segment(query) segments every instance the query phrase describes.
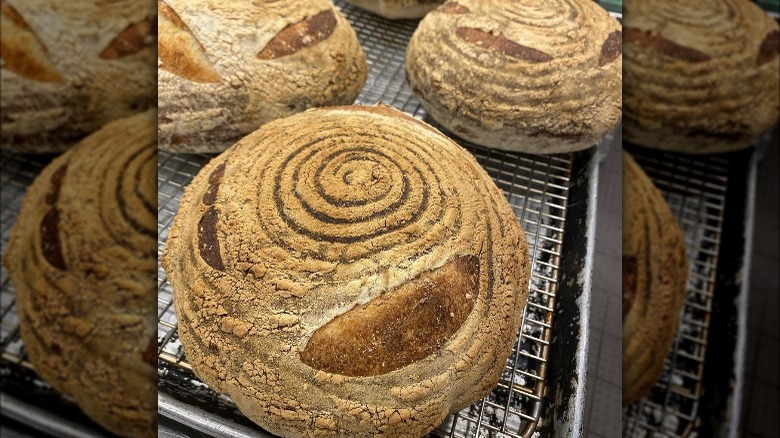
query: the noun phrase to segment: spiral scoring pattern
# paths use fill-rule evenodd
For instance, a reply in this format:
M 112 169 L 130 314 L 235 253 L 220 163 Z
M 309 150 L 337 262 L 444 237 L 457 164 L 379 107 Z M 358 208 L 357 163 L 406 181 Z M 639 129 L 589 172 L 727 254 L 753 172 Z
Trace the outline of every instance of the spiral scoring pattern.
M 21 333 L 25 348 L 38 374 L 58 390 L 73 397 L 86 414 L 111 431 L 123 436 L 156 436 L 156 317 L 152 310 L 155 301 L 156 221 L 156 146 L 154 134 L 155 114 L 149 112 L 111 123 L 69 150 L 46 167 L 29 189 L 14 227 L 4 261 L 16 290 Z
M 386 106 L 314 110 L 270 123 L 238 143 L 205 167 L 188 188 L 172 228 L 162 263 L 172 283 L 182 343 L 198 376 L 218 390 L 229 393 L 247 416 L 272 432 L 295 436 L 312 427 L 326 435 L 368 436 L 377 431 L 420 436 L 435 427 L 452 409 L 463 407 L 491 389 L 504 366 L 525 300 L 529 268 L 523 232 L 503 196 L 472 156 L 432 128 Z M 306 366 L 299 357 L 314 332 L 359 307 L 368 313 L 379 296 L 392 302 L 396 290 L 438 271 L 455 259 L 472 268 L 479 290 L 463 296 L 475 300 L 473 310 L 440 350 L 402 368 L 369 377 L 351 377 Z M 217 220 L 212 229 L 197 225 L 215 213 Z M 223 268 L 207 260 L 218 252 Z M 400 313 L 392 324 L 404 325 L 405 316 Z M 284 416 L 286 410 L 297 412 L 292 419 Z M 430 293 L 437 293 L 435 284 L 427 284 Z M 351 354 L 375 354 L 368 350 Z
M 702 3 L 694 0 L 674 1 L 642 1 L 634 1 L 624 15 L 626 28 L 625 55 L 630 62 L 626 65 L 624 133 L 628 140 L 649 147 L 693 153 L 723 152 L 748 146 L 777 122 L 780 103 L 780 61 L 777 56 L 778 24 L 752 2 L 741 0 L 721 0 Z
M 460 137 L 487 147 L 538 153 L 552 153 L 576 150 L 591 146 L 614 126 L 620 116 L 622 61 L 619 42 L 620 24 L 594 2 L 586 0 L 540 0 L 519 2 L 503 0 L 480 1 L 472 0 L 451 0 L 429 14 L 420 24 L 407 49 L 406 67 L 409 83 L 427 111 L 440 123 Z

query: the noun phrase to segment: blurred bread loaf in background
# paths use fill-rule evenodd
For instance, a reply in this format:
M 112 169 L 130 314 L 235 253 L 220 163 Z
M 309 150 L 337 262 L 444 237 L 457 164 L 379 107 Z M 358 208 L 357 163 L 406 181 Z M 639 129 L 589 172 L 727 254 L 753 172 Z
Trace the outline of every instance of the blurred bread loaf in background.
M 751 1 L 743 0 L 703 1 L 697 0 L 632 0 L 624 9 L 625 80 L 623 88 L 625 117 L 622 134 L 626 140 L 642 146 L 688 153 L 714 153 L 731 151 L 747 147 L 754 143 L 778 121 L 780 102 L 780 29 L 777 22 Z
M 107 122 L 151 108 L 155 104 L 156 82 L 153 68 L 156 40 L 156 17 L 153 0 L 104 0 L 90 1 L 78 0 L 65 2 L 53 0 L 1 0 L 0 5 L 2 31 L 0 35 L 1 79 L 0 109 L 2 113 L 0 147 L 4 150 L 26 153 L 61 152 Z

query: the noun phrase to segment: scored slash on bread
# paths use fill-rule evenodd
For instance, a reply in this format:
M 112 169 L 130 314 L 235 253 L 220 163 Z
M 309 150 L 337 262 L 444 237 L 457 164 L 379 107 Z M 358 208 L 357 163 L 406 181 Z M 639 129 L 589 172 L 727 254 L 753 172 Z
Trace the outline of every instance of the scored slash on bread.
M 327 39 L 333 32 L 337 24 L 334 12 L 331 8 L 318 13 L 312 17 L 289 25 L 281 31 L 272 39 L 268 43 L 258 55 L 258 58 L 264 60 L 271 60 L 291 55 L 304 48 L 313 46 Z
M 571 152 L 592 146 L 614 127 L 621 115 L 622 36 L 620 23 L 594 2 L 589 0 L 497 0 L 490 2 L 475 0 L 450 0 L 428 14 L 420 23 L 410 41 L 406 55 L 406 73 L 410 87 L 432 118 L 456 136 L 485 147 L 542 154 Z
M 114 0 L 106 2 L 42 0 L 0 0 L 0 16 L 2 27 L 0 35 L 1 80 L 0 109 L 2 116 L 0 148 L 17 153 L 48 153 L 64 151 L 108 122 L 144 111 L 156 103 L 156 79 L 153 61 L 155 52 L 157 21 L 152 1 Z
M 762 134 L 772 129 L 780 117 L 780 57 L 780 28 L 775 20 L 753 2 L 745 0 L 729 0 L 702 2 L 671 0 L 636 0 L 624 14 L 625 34 L 625 56 L 629 61 L 625 66 L 623 135 L 626 140 L 645 147 L 694 154 L 724 153 L 749 147 L 757 142 Z
M 158 49 L 158 56 L 161 62 L 159 67 L 187 79 L 198 82 L 218 82 L 220 77 L 209 60 L 204 48 L 178 14 L 162 0 L 158 0 L 158 26 L 159 30 Z
M 100 59 L 112 60 L 135 54 L 146 48 L 153 47 L 157 42 L 157 16 L 155 15 L 134 24 L 131 24 L 114 38 L 99 54 Z
M 364 53 L 350 24 L 329 0 L 249 1 L 221 2 L 214 0 L 158 0 L 159 27 L 158 65 L 159 144 L 161 149 L 177 152 L 218 152 L 226 149 L 237 140 L 267 122 L 315 107 L 351 104 L 359 93 L 367 77 L 367 65 Z
M 3 0 L 0 3 L 0 25 L 2 29 L 0 36 L 0 56 L 3 68 L 30 79 L 45 82 L 62 82 L 63 78 L 51 61 L 47 48 L 37 37 L 25 20 L 12 5 Z
M 425 436 L 451 412 L 465 407 L 494 389 L 514 343 L 528 291 L 530 264 L 525 235 L 506 198 L 471 154 L 432 127 L 388 106 L 315 109 L 268 123 L 209 162 L 185 190 L 161 260 L 172 286 L 180 339 L 195 374 L 214 389 L 230 395 L 244 414 L 268 431 L 286 437 L 315 436 Z
M 115 434 L 135 438 L 156 437 L 157 353 L 156 318 L 153 310 L 156 298 L 154 274 L 156 267 L 156 209 L 154 205 L 156 186 L 155 114 L 151 111 L 110 123 L 55 159 L 43 170 L 28 189 L 12 230 L 4 262 L 16 292 L 16 307 L 25 350 L 37 374 L 56 389 L 73 398 L 85 414 Z

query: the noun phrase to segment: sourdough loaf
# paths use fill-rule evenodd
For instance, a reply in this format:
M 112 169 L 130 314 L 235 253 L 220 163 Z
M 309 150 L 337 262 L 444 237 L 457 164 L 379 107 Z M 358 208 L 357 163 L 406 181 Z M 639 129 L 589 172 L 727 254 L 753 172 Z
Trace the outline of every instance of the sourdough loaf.
M 282 436 L 420 437 L 434 429 L 451 412 L 469 405 L 495 387 L 513 345 L 527 294 L 530 270 L 524 234 L 504 196 L 469 153 L 431 127 L 387 106 L 317 109 L 266 124 L 211 161 L 187 187 L 171 229 L 162 262 L 172 284 L 181 342 L 196 374 L 216 390 L 230 395 L 245 415 L 269 431 Z
M 533 153 L 560 153 L 589 147 L 601 138 L 616 124 L 621 112 L 621 87 L 622 65 L 620 24 L 592 0 L 450 0 L 429 14 L 421 21 L 408 46 L 406 58 L 406 71 L 409 84 L 427 112 L 441 125 L 463 139 L 488 147 Z
M 314 107 L 353 103 L 366 80 L 367 66 L 364 54 L 350 25 L 328 0 L 255 1 L 239 0 L 229 2 L 218 0 L 167 0 L 158 2 L 159 22 L 158 65 L 159 147 L 167 150 L 185 152 L 219 152 L 264 123 Z
M 625 12 L 625 52 L 627 59 L 624 89 L 625 104 L 624 139 L 647 147 L 691 153 L 710 153 L 731 151 L 749 146 L 777 122 L 780 105 L 780 29 L 776 21 L 749 0 L 698 1 L 694 0 L 635 0 Z
M 420 18 L 424 16 L 433 9 L 444 2 L 444 0 L 347 0 L 348 2 L 373 13 L 389 19 L 411 19 Z
M 113 122 L 88 137 L 49 164 L 29 187 L 11 235 L 4 261 L 16 292 L 16 304 L 24 347 L 37 373 L 59 391 L 71 396 L 86 414 L 115 434 L 130 437 L 156 437 L 156 273 L 156 178 L 155 113 L 147 112 Z
M 2 62 L 0 105 L 0 147 L 5 150 L 31 153 L 63 151 L 109 121 L 148 109 L 153 105 L 156 94 L 156 80 L 153 67 L 156 36 L 156 18 L 152 0 L 57 1 L 53 0 L 0 0 L 0 21 L 3 29 L 0 35 L 0 55 Z
M 662 196 L 647 176 L 628 153 L 623 150 L 622 307 L 622 391 L 623 405 L 630 404 L 650 391 L 662 370 L 677 328 L 678 317 L 685 298 L 688 267 L 683 233 Z

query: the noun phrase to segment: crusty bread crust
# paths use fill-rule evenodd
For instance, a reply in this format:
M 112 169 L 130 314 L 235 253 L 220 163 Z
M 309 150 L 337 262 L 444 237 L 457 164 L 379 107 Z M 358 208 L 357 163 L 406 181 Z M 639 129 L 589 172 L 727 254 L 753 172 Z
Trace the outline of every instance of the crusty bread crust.
M 156 23 L 153 0 L 82 1 L 28 0 L 3 0 L 0 9 L 3 30 L 0 39 L 2 62 L 0 109 L 2 116 L 0 123 L 0 149 L 28 153 L 56 152 L 65 150 L 109 121 L 142 111 L 153 106 L 156 93 L 156 79 L 153 68 Z
M 355 33 L 346 19 L 326 0 L 263 1 L 179 0 L 167 0 L 158 2 L 160 25 L 158 69 L 159 148 L 177 152 L 216 152 L 224 150 L 236 141 L 269 121 L 294 114 L 312 107 L 351 104 L 360 91 L 367 77 L 367 63 Z
M 494 389 L 513 345 L 528 291 L 530 264 L 524 233 L 500 190 L 469 153 L 431 127 L 387 106 L 316 109 L 266 124 L 211 161 L 186 188 L 161 261 L 172 285 L 181 341 L 196 374 L 217 391 L 228 393 L 245 415 L 279 436 L 421 437 L 443 421 L 448 413 L 465 407 Z
M 485 147 L 533 153 L 558 153 L 583 149 L 593 145 L 615 126 L 620 116 L 622 64 L 620 24 L 592 0 L 536 0 L 519 2 L 511 0 L 451 0 L 429 14 L 421 21 L 408 46 L 406 58 L 406 70 L 409 84 L 427 112 L 440 124 L 457 136 Z
M 133 437 L 156 437 L 157 352 L 155 307 L 156 233 L 156 170 L 155 113 L 148 112 L 110 123 L 58 157 L 44 169 L 29 188 L 11 234 L 4 261 L 16 292 L 16 306 L 25 350 L 37 373 L 58 390 L 72 397 L 87 415 L 115 434 Z
M 623 133 L 625 140 L 647 147 L 696 154 L 726 152 L 741 149 L 754 144 L 763 133 L 772 129 L 780 114 L 780 26 L 758 6 L 747 0 L 732 0 L 701 2 L 671 0 L 663 1 L 645 1 L 633 1 L 630 10 L 625 11 L 625 32 L 626 80 L 624 84 L 625 114 Z
M 676 332 L 679 314 L 685 299 L 688 267 L 683 233 L 661 194 L 629 154 L 623 150 L 623 207 L 622 252 L 623 280 L 622 383 L 623 405 L 630 404 L 650 391 L 662 370 Z

